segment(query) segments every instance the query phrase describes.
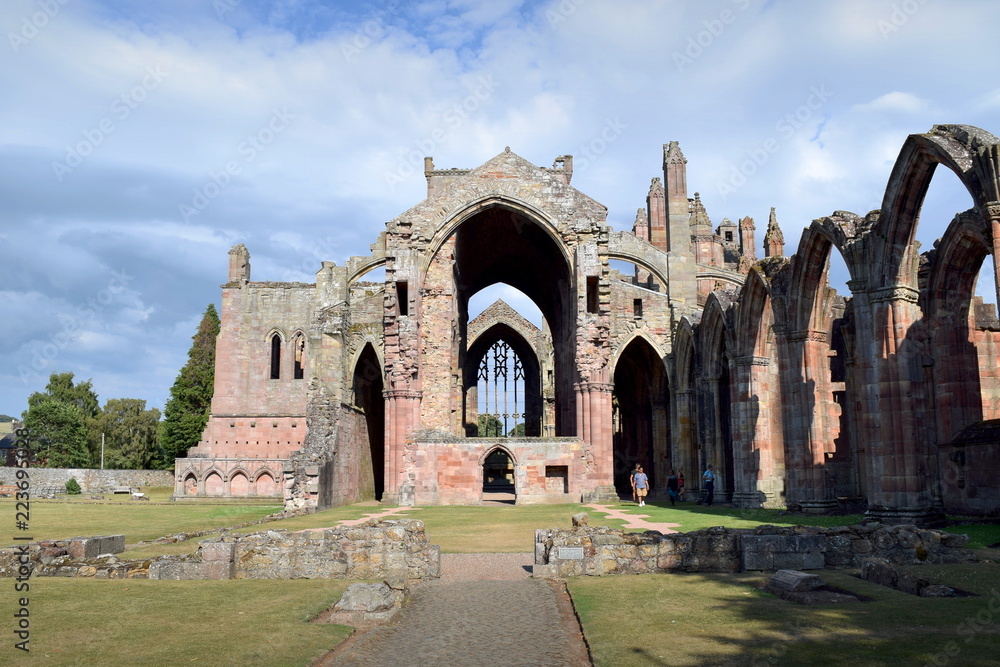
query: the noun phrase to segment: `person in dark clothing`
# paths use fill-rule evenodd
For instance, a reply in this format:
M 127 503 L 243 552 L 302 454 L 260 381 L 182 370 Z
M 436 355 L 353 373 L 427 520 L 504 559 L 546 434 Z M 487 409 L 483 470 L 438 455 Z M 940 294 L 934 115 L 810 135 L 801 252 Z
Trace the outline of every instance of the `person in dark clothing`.
M 703 476 L 705 488 L 707 495 L 704 503 L 707 507 L 713 505 L 715 474 L 713 471 L 713 466 L 709 464 Z
M 674 470 L 671 470 L 667 479 L 667 490 L 671 505 L 675 505 L 675 501 L 679 498 L 680 494 L 679 479 Z

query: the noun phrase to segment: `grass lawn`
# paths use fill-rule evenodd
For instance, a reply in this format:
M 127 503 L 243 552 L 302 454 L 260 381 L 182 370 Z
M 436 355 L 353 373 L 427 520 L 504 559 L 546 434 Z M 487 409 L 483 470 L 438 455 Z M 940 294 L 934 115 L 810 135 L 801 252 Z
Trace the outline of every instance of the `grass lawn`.
M 968 547 L 973 548 L 986 548 L 998 543 L 1000 543 L 1000 525 L 996 524 L 958 524 L 944 529 L 949 532 L 965 534 L 969 535 L 969 540 Z
M 425 524 L 425 529 L 432 544 L 439 545 L 443 553 L 491 553 L 532 552 L 534 548 L 534 529 L 556 527 L 570 528 L 572 515 L 584 511 L 590 513 L 590 525 L 622 526 L 622 521 L 603 519 L 601 514 L 577 504 L 546 505 L 438 506 L 419 508 L 409 508 L 395 517 L 421 519 Z M 268 524 L 267 529 L 299 530 L 309 528 L 333 527 L 340 521 L 360 518 L 387 508 L 365 504 L 355 504 Z M 234 531 L 243 533 L 256 532 L 262 528 L 255 526 Z
M 184 502 L 129 501 L 125 495 L 105 495 L 106 501 L 87 501 L 86 496 L 65 500 L 31 499 L 30 504 L 29 534 L 37 540 L 124 533 L 127 543 L 153 539 L 167 535 L 237 524 L 261 518 L 280 510 L 281 504 L 246 505 Z M 13 524 L 15 513 L 15 499 L 0 499 L 0 517 Z M 3 546 L 8 546 L 9 535 L 0 541 Z M 154 490 L 153 498 L 163 495 Z
M 658 665 L 855 665 L 950 664 L 983 665 L 1000 663 L 1000 564 L 977 564 L 952 566 L 921 566 L 918 571 L 929 579 L 978 593 L 979 597 L 941 599 L 921 598 L 861 581 L 846 571 L 825 571 L 820 573 L 827 583 L 874 598 L 874 602 L 806 607 L 778 599 L 751 586 L 764 580 L 765 574 L 677 574 L 572 578 L 567 582 L 597 664 L 603 666 Z
M 631 502 L 622 502 L 610 506 L 614 509 L 625 510 L 634 516 L 648 515 L 646 520 L 655 523 L 675 523 L 680 525 L 675 530 L 686 532 L 717 526 L 724 526 L 728 528 L 751 528 L 763 524 L 784 526 L 801 525 L 823 526 L 827 527 L 856 524 L 862 519 L 861 515 L 822 516 L 788 513 L 782 510 L 770 509 L 740 509 L 723 506 L 702 507 L 693 502 L 685 502 L 672 506 L 667 502 L 648 502 L 641 508 Z M 593 515 L 597 510 L 587 509 Z
M 307 665 L 348 637 L 352 629 L 341 625 L 307 623 L 308 619 L 336 602 L 350 581 L 296 580 L 167 581 L 45 578 L 32 580 L 29 594 L 30 654 L 15 649 L 14 618 L 16 598 L 11 580 L 0 580 L 5 589 L 0 598 L 0 626 L 4 639 L 0 647 L 0 665 L 166 665 L 189 664 L 220 665 Z

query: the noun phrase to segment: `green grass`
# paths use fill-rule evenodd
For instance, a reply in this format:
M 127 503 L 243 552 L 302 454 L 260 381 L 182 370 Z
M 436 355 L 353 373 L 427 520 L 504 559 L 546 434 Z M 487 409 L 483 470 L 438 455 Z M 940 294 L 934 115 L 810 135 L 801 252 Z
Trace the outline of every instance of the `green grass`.
M 553 527 L 570 528 L 572 515 L 584 511 L 590 513 L 590 525 L 608 525 L 621 527 L 622 521 L 602 519 L 602 515 L 577 504 L 498 506 L 438 506 L 419 508 L 409 508 L 403 513 L 394 516 L 401 518 L 413 518 L 422 520 L 431 543 L 440 546 L 443 553 L 504 553 L 533 551 L 535 529 Z M 377 512 L 385 508 L 363 504 L 335 508 L 309 515 L 287 519 L 268 524 L 267 528 L 293 530 L 333 527 L 340 521 L 355 519 Z M 256 526 L 236 530 L 242 533 L 255 532 L 262 529 Z
M 1000 543 L 1000 525 L 994 524 L 958 524 L 944 529 L 948 532 L 959 534 L 965 534 L 969 536 L 969 541 L 967 546 L 970 548 L 986 548 L 994 544 Z
M 280 504 L 246 505 L 208 503 L 199 501 L 168 503 L 129 501 L 125 495 L 116 496 L 105 495 L 106 501 L 88 501 L 85 496 L 66 501 L 62 500 L 31 499 L 30 504 L 29 529 L 27 533 L 36 540 L 52 539 L 109 534 L 124 534 L 127 543 L 154 539 L 166 535 L 234 525 L 261 518 L 280 510 Z M 0 518 L 13 524 L 15 513 L 15 501 L 11 499 L 0 499 Z M 0 541 L 3 546 L 8 545 L 10 534 Z M 154 488 L 154 497 L 161 497 L 162 493 Z
M 700 506 L 693 502 L 685 502 L 672 506 L 667 502 L 649 502 L 642 508 L 631 502 L 624 502 L 610 506 L 614 509 L 623 510 L 634 516 L 647 515 L 646 521 L 657 523 L 674 523 L 679 525 L 675 530 L 686 532 L 717 526 L 723 526 L 729 528 L 751 528 L 764 524 L 783 526 L 804 525 L 829 527 L 855 524 L 861 520 L 861 515 L 826 516 L 788 513 L 782 510 L 766 509 L 739 509 L 723 506 Z M 593 515 L 598 511 L 587 509 Z
M 751 586 L 764 580 L 765 574 L 677 574 L 573 578 L 567 582 L 597 665 L 605 666 L 658 665 L 860 665 L 945 664 L 997 664 L 1000 647 L 997 620 L 1000 607 L 1000 564 L 977 564 L 952 566 L 919 566 L 922 576 L 978 593 L 979 597 L 941 599 L 921 598 L 861 581 L 846 571 L 825 571 L 820 574 L 828 584 L 875 598 L 874 602 L 806 607 L 777 599 Z
M 307 665 L 348 637 L 352 629 L 341 625 L 307 623 L 308 619 L 335 603 L 350 581 L 298 580 L 165 581 L 44 578 L 31 580 L 29 594 L 30 654 L 14 649 L 13 620 L 16 596 L 5 590 L 0 597 L 0 616 L 4 639 L 0 646 L 0 665 L 165 665 L 188 664 L 217 665 Z M 4 588 L 14 588 L 10 580 L 0 580 Z

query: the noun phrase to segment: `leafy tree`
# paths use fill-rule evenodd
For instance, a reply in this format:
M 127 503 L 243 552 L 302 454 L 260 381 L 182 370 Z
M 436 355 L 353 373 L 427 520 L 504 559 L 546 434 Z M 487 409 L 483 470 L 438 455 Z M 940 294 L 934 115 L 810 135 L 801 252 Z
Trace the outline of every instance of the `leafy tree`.
M 503 424 L 496 416 L 483 414 L 478 416 L 478 420 L 477 424 L 479 437 L 499 437 L 503 436 Z
M 122 398 L 124 399 L 108 399 L 98 419 L 99 428 L 105 435 L 105 467 L 116 469 L 147 469 L 154 461 L 159 453 L 158 438 L 160 411 L 155 408 L 146 410 L 146 400 Z
M 57 400 L 37 402 L 25 414 L 25 426 L 31 433 L 36 451 L 36 457 L 49 467 L 62 468 L 87 467 L 90 463 L 90 454 L 87 442 L 87 434 L 81 409 L 75 405 Z
M 81 415 L 83 432 L 89 451 L 88 459 L 97 460 L 100 450 L 100 433 L 96 425 L 98 415 L 100 411 L 99 400 L 92 386 L 92 379 L 74 384 L 74 374 L 69 372 L 51 374 L 44 392 L 34 392 L 28 398 L 29 411 L 25 413 L 25 417 L 37 406 L 45 402 L 55 401 L 76 407 Z
M 525 423 L 521 422 L 511 429 L 508 435 L 512 437 L 525 437 Z
M 164 410 L 164 420 L 161 425 L 160 440 L 162 451 L 162 466 L 172 467 L 174 459 L 186 456 L 188 450 L 199 442 L 208 420 L 214 388 L 215 344 L 220 328 L 220 320 L 214 304 L 209 304 L 201 321 L 188 354 L 188 362 L 181 370 L 172 388 Z
M 65 488 L 68 495 L 76 495 L 81 493 L 81 488 L 79 484 L 75 478 L 71 477 L 65 484 Z
M 11 422 L 15 420 L 15 418 L 9 415 L 4 414 L 0 414 L 0 423 L 7 422 Z

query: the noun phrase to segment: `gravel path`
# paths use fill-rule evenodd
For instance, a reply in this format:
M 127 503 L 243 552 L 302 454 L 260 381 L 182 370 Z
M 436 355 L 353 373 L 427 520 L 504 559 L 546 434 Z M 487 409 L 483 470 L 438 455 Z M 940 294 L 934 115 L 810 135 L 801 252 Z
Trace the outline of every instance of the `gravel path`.
M 382 667 L 396 665 L 494 667 L 499 664 L 515 666 L 566 665 L 574 667 L 591 664 L 579 627 L 564 587 L 559 582 L 532 579 L 528 569 L 533 561 L 533 554 L 441 554 L 441 579 L 415 587 L 409 602 L 388 625 L 376 627 L 351 639 L 319 663 L 325 667 Z

